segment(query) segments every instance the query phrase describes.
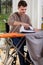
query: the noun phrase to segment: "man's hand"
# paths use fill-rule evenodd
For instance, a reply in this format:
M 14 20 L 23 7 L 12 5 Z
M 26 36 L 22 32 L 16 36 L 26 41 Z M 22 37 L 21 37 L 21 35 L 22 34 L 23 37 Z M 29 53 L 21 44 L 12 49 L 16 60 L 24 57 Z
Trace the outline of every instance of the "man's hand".
M 35 33 L 36 32 L 40 31 L 40 29 L 38 29 L 34 28 Z
M 24 29 L 29 30 L 31 28 L 28 26 L 24 26 Z

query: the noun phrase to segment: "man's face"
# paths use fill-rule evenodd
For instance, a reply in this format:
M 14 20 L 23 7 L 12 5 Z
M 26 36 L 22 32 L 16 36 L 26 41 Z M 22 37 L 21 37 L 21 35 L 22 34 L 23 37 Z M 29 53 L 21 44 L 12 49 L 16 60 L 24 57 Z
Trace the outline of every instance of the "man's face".
M 25 14 L 27 7 L 20 6 L 18 9 L 19 11 L 19 13 L 24 14 Z

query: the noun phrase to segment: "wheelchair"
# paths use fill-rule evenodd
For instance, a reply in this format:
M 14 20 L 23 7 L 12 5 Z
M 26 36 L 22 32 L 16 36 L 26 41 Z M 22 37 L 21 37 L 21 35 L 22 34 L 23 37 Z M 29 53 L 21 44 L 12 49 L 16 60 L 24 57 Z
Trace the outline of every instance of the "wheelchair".
M 26 58 L 27 55 L 26 55 L 27 54 L 26 45 L 24 49 L 25 56 L 19 50 L 17 50 L 17 48 L 13 45 L 13 42 L 12 39 L 8 38 L 5 39 L 5 38 L 0 38 L 0 49 L 3 53 L 2 53 L 4 56 L 2 57 L 2 55 L 0 55 L 0 59 L 3 59 L 1 60 L 2 65 L 17 65 L 17 56 L 18 56 L 17 51 L 19 51 L 19 52 L 25 58 L 25 61 L 27 60 L 32 65 L 32 63 L 30 59 L 29 60 Z M 21 45 L 23 45 L 21 44 Z M 10 51 L 12 51 L 10 52 Z M 3 42 L 2 41 L 3 41 Z M 2 43 L 2 44 L 1 44 Z M 3 58 L 4 57 L 4 58 Z
M 16 50 L 8 43 L 13 43 L 10 41 L 8 40 L 10 39 L 0 38 L 0 65 L 16 65 L 17 55 Z
M 24 49 L 25 56 L 19 51 L 19 49 L 13 45 L 13 42 L 11 38 L 0 38 L 0 49 L 2 51 L 2 54 L 0 54 L 0 62 L 1 64 L 0 65 L 17 65 L 17 57 L 18 57 L 18 55 L 17 52 L 19 52 L 25 58 L 25 63 L 27 61 L 30 65 L 33 65 L 32 61 L 30 60 L 30 57 L 29 60 L 26 58 L 29 55 L 27 54 L 27 50 L 26 49 Z M 8 33 L 9 32 L 9 27 L 8 27 L 8 24 L 6 23 L 6 31 Z M 1 40 L 3 40 L 3 42 L 1 42 Z M 2 46 L 1 43 L 3 43 Z M 23 43 L 21 45 L 24 44 Z M 27 47 L 25 46 L 25 48 Z M 8 27 L 8 30 L 7 27 Z M 21 46 L 19 47 L 20 48 Z M 10 52 L 10 51 L 12 51 Z M 4 54 L 2 55 L 2 54 Z M 3 56 L 4 55 L 4 56 Z M 3 58 L 4 57 L 4 58 Z

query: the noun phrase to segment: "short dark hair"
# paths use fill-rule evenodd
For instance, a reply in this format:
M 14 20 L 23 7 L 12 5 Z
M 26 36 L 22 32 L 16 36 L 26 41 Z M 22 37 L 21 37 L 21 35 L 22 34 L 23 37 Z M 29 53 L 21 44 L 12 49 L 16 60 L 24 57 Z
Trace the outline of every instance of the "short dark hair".
M 22 6 L 25 7 L 27 6 L 27 5 L 26 1 L 22 0 L 20 2 L 19 0 L 18 7 Z

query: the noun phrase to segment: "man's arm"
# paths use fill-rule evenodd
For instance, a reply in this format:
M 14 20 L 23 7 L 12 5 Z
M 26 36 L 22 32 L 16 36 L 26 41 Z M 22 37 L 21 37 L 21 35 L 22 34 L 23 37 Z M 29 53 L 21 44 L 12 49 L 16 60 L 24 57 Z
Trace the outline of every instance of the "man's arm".
M 29 27 L 30 25 L 26 23 L 22 22 L 19 22 L 15 21 L 13 25 L 21 25 Z

